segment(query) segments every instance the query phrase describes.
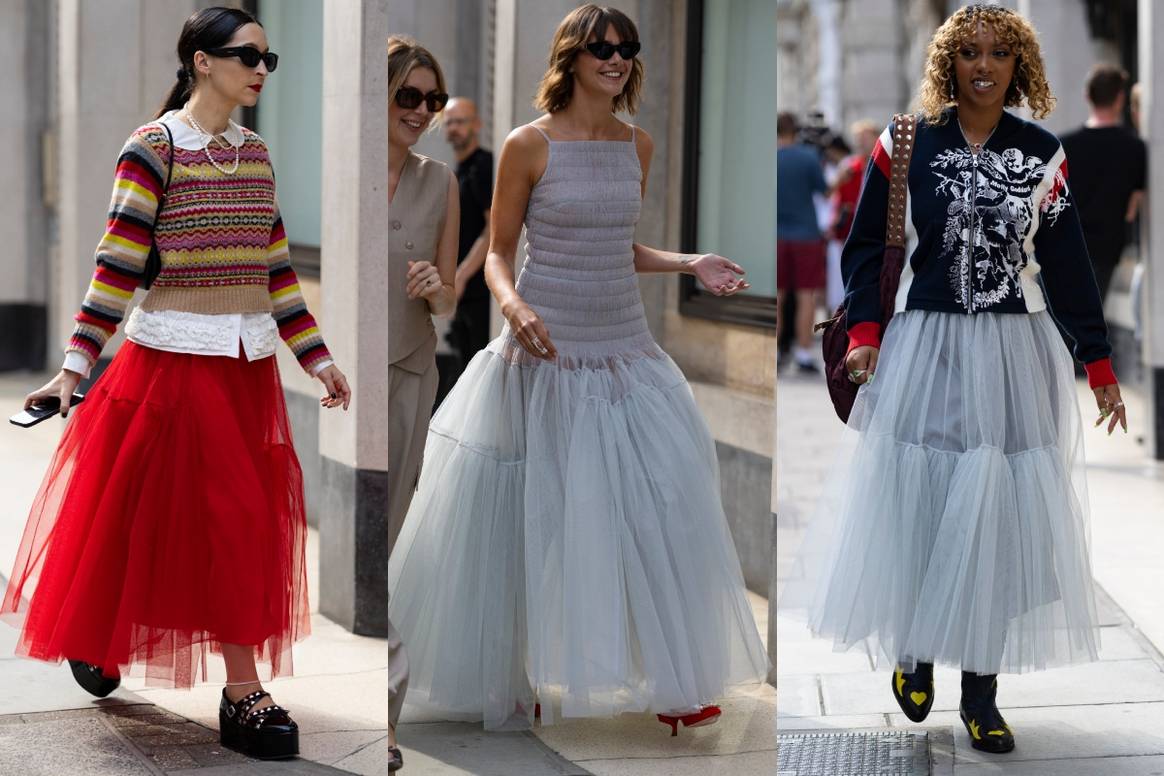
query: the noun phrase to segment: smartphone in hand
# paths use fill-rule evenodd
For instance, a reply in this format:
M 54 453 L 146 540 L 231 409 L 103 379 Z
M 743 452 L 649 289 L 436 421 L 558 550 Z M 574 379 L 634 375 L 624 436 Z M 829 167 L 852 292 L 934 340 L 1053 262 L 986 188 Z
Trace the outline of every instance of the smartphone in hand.
M 44 398 L 37 404 L 10 417 L 9 422 L 20 427 L 27 428 L 34 426 L 59 413 L 60 409 L 60 401 L 58 396 Z M 84 394 L 74 392 L 70 401 L 70 407 L 75 406 L 84 400 Z

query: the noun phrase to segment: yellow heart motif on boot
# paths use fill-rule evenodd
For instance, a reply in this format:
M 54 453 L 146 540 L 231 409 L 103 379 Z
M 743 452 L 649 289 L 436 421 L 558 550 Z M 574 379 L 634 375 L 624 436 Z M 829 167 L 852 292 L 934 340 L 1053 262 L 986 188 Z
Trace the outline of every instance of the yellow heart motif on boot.
M 914 704 L 920 707 L 924 704 L 927 698 L 927 694 L 924 692 L 910 692 L 910 698 Z

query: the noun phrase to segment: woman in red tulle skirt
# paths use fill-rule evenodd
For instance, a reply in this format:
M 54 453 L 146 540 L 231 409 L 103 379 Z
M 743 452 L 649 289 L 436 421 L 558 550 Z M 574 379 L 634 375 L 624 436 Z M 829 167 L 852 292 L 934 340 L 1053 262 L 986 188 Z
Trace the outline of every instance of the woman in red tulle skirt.
M 17 654 L 48 661 L 81 660 L 115 677 L 123 667 L 139 667 L 150 684 L 186 687 L 206 671 L 207 653 L 227 644 L 254 645 L 257 660 L 269 664 L 271 676 L 291 672 L 291 644 L 309 632 L 304 554 L 306 534 L 302 481 L 274 357 L 257 361 L 166 352 L 127 342 L 81 405 L 76 406 L 32 508 L 2 611 L 25 614 Z
M 207 675 L 208 655 L 221 653 L 227 677 L 219 709 L 221 743 L 263 759 L 298 754 L 298 725 L 262 690 L 257 663 L 267 665 L 269 677 L 291 673 L 291 644 L 308 633 L 303 485 L 274 354 L 280 338 L 327 391 L 321 406 L 347 408 L 351 393 L 307 309 L 289 260 L 268 151 L 261 137 L 229 120 L 234 108 L 253 104 L 278 60 L 255 17 L 235 8 L 206 8 L 187 19 L 178 44 L 179 78 L 157 118 L 133 132 L 120 155 L 105 236 L 97 248 L 97 266 L 58 376 L 27 397 L 26 406 L 59 397 L 66 415 L 69 397 L 121 322 L 137 286 L 150 289 L 124 325 L 128 340 L 73 414 L 33 506 L 0 614 L 22 625 L 17 654 L 48 661 L 69 660 L 78 683 L 97 696 L 111 693 L 124 673 L 143 675 L 148 683 L 184 687 Z

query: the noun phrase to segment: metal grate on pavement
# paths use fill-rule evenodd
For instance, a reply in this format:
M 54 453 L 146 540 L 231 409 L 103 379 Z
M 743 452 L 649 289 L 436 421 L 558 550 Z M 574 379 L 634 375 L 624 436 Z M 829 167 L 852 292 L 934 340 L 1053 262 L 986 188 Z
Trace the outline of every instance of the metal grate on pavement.
M 931 772 L 928 734 L 897 731 L 872 731 L 868 732 L 811 732 L 779 734 L 777 742 L 778 752 L 778 776 L 928 776 Z

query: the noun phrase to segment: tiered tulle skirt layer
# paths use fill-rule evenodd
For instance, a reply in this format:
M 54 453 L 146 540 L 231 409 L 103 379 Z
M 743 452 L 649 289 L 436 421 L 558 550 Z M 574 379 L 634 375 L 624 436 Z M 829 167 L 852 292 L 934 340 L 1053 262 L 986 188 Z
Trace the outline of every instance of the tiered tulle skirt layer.
M 859 392 L 839 463 L 827 485 L 803 554 L 807 579 L 791 582 L 783 604 L 797 604 L 797 587 L 809 582 L 809 625 L 843 649 L 868 639 L 882 663 L 934 661 L 981 673 L 1017 672 L 1097 658 L 1098 628 L 1090 565 L 1081 427 L 1071 360 L 1049 315 L 959 315 L 910 310 L 895 317 L 887 331 L 874 382 Z
M 306 530 L 302 482 L 275 360 L 215 357 L 170 353 L 126 343 L 71 418 L 33 506 L 1 611 L 9 621 L 24 622 L 17 653 L 42 660 L 80 659 L 100 666 L 108 672 L 144 675 L 149 683 L 185 687 L 206 671 L 207 655 L 224 643 L 255 646 L 257 659 L 274 675 L 291 673 L 291 644 L 310 631 L 304 560 Z
M 714 443 L 678 368 L 659 348 L 616 356 L 559 357 L 556 363 L 535 362 L 503 335 L 475 357 L 432 421 L 418 490 L 389 563 L 390 616 L 408 646 L 411 671 L 408 698 L 483 721 L 488 729 L 528 726 L 539 701 L 544 725 L 560 717 L 610 716 L 621 712 L 683 710 L 716 700 L 730 688 L 762 681 L 768 664 L 746 596 L 740 566 L 721 505 Z

